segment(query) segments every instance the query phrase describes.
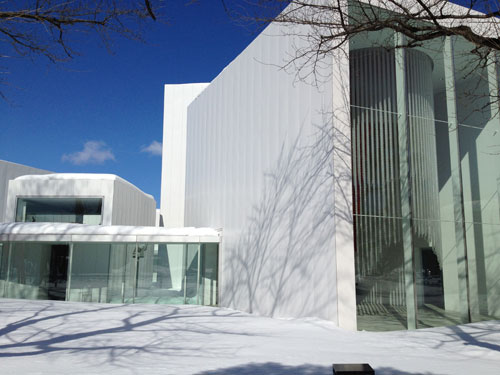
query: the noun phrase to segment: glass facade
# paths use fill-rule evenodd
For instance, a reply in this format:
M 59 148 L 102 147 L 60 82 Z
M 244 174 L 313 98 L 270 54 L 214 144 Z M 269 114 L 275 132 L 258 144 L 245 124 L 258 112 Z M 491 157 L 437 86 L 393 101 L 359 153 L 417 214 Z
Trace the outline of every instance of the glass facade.
M 473 47 L 463 40 L 452 37 L 427 42 L 423 46 L 411 49 L 388 49 L 404 41 L 403 36 L 384 30 L 380 32 L 357 36 L 350 41 L 351 111 L 353 169 L 353 199 L 355 242 L 356 295 L 358 329 L 373 330 L 409 329 L 448 325 L 500 318 L 500 118 L 498 102 L 498 62 L 493 54 L 478 63 L 478 56 L 470 53 Z
M 218 271 L 218 243 L 141 243 L 55 242 L 0 242 L 0 297 L 14 298 L 60 300 L 84 302 L 120 303 L 186 304 L 217 305 Z
M 73 223 L 96 225 L 102 224 L 101 216 L 102 208 L 102 198 L 17 198 L 16 222 L 50 222 Z

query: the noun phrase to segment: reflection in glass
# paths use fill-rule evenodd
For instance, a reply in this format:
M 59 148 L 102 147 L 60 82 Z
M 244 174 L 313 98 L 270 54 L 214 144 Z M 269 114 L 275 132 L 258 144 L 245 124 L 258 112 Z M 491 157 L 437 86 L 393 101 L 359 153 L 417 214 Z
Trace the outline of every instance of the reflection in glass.
M 214 243 L 209 243 L 205 244 L 201 244 L 200 284 L 198 296 L 200 296 L 199 304 L 204 305 L 217 305 L 217 298 L 218 262 L 218 245 Z
M 65 300 L 66 296 L 67 279 L 68 275 L 67 271 L 68 263 L 69 245 L 61 243 L 53 244 L 26 242 L 21 243 L 12 243 L 12 248 L 10 253 L 5 295 L 10 298 Z
M 70 285 L 68 300 L 82 302 L 106 302 L 108 289 L 108 274 L 110 258 L 110 245 L 98 243 L 73 243 Z
M 8 270 L 9 252 L 9 248 L 8 244 L 0 243 L 0 297 L 6 297 L 7 284 L 8 276 Z
M 17 203 L 16 222 L 54 222 L 73 223 L 97 225 L 101 225 L 102 198 L 18 198 Z
M 217 303 L 217 259 L 218 248 L 217 244 L 146 244 L 138 246 L 142 251 L 143 257 L 138 257 L 137 290 L 135 302 L 175 304 L 192 304 L 213 305 Z
M 350 42 L 350 83 L 355 251 L 356 287 L 359 329 L 387 330 L 415 326 L 410 322 L 413 316 L 416 328 L 447 325 L 500 317 L 500 112 L 498 102 L 499 83 L 497 58 L 492 55 L 478 65 L 477 58 L 469 53 L 474 47 L 460 38 L 435 39 L 417 48 L 392 51 L 382 47 L 390 45 L 396 36 L 387 30 L 354 37 Z M 408 202 L 412 205 L 407 215 L 403 209 Z
M 355 216 L 356 234 L 356 293 L 358 330 L 399 330 L 407 328 L 407 320 L 404 266 L 402 242 L 396 240 L 401 238 L 401 219 L 367 217 Z M 391 227 L 391 231 L 382 229 Z M 396 231 L 400 235 L 393 236 Z
M 0 244 L 0 297 L 35 299 L 53 299 L 79 302 L 116 303 L 195 304 L 217 305 L 217 278 L 218 244 L 214 244 L 126 243 L 71 243 L 7 242 Z

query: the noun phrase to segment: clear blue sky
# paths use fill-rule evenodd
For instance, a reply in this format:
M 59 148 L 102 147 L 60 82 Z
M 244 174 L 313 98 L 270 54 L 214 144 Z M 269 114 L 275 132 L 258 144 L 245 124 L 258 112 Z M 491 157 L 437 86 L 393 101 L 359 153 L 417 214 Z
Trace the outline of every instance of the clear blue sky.
M 76 44 L 82 54 L 69 63 L 55 65 L 42 58 L 1 61 L 0 71 L 5 65 L 9 69 L 8 82 L 12 87 L 1 87 L 11 102 L 0 100 L 0 159 L 28 165 L 57 172 L 89 172 L 117 174 L 154 196 L 159 206 L 161 173 L 161 156 L 140 151 L 155 141 L 162 142 L 163 83 L 209 82 L 253 40 L 257 33 L 236 24 L 226 14 L 220 0 L 205 0 L 186 6 L 183 0 L 168 1 L 165 11 L 170 24 L 149 22 L 145 35 L 146 44 L 124 39 L 116 39 L 110 55 L 96 38 L 90 37 Z M 101 163 L 85 163 L 84 156 L 93 148 Z M 459 4 L 465 0 L 455 0 Z
M 1 87 L 11 103 L 0 100 L 0 159 L 58 172 L 88 172 L 117 174 L 154 196 L 159 206 L 161 170 L 161 157 L 140 150 L 155 141 L 162 142 L 163 94 L 163 83 L 209 82 L 252 41 L 256 33 L 236 24 L 227 16 L 220 1 L 210 0 L 187 6 L 181 0 L 171 1 L 165 10 L 170 24 L 149 22 L 145 36 L 147 44 L 116 38 L 113 47 L 114 54 L 109 54 L 94 37 L 78 44 L 80 55 L 71 62 L 55 65 L 42 58 L 8 61 L 10 87 Z M 85 163 L 85 154 L 74 154 L 84 150 L 85 142 L 97 141 L 86 145 L 100 151 L 101 163 Z

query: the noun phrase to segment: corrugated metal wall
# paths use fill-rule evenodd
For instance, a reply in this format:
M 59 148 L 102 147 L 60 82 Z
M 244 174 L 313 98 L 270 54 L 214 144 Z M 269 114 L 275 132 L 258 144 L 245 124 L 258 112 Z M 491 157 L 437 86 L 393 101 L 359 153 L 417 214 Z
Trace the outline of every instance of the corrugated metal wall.
M 149 226 L 155 226 L 156 210 L 156 203 L 153 197 L 142 192 L 136 187 L 129 183 L 119 179 L 114 180 L 113 208 L 112 221 L 112 225 L 126 225 Z
M 321 68 L 328 78 L 317 87 L 296 79 L 295 73 L 289 73 L 281 69 L 302 41 L 298 38 L 284 35 L 277 25 L 271 25 L 196 98 L 188 109 L 185 225 L 224 228 L 221 250 L 221 305 L 271 316 L 314 316 L 337 321 L 337 307 L 334 202 L 333 146 L 335 141 L 333 127 L 331 66 Z M 346 233 L 347 242 L 352 241 L 352 233 Z
M 6 215 L 8 188 L 9 180 L 13 179 L 20 176 L 30 174 L 46 174 L 51 172 L 27 166 L 23 165 L 0 160 L 0 222 L 7 222 Z

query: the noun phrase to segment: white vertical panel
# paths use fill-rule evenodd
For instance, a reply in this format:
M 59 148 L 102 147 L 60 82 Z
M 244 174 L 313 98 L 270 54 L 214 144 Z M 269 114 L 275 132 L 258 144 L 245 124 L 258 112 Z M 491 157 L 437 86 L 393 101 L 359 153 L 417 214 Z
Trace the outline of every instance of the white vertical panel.
M 186 119 L 187 107 L 192 101 L 207 85 L 206 83 L 198 83 L 196 84 L 174 85 L 165 85 L 164 120 L 162 165 L 161 200 L 160 209 L 164 222 L 165 226 L 178 227 L 183 225 L 184 217 L 185 172 L 186 158 L 185 148 L 186 142 Z
M 19 164 L 6 161 L 0 160 L 0 222 L 12 221 L 16 218 L 9 218 L 6 216 L 7 203 L 8 187 L 9 181 L 23 175 L 32 175 L 47 174 L 51 172 L 27 166 Z
M 221 305 L 272 316 L 314 316 L 337 321 L 337 304 L 335 246 L 333 156 L 329 141 L 325 136 L 332 133 L 332 83 L 330 78 L 316 87 L 297 80 L 294 74 L 279 69 L 284 63 L 288 53 L 303 41 L 283 35 L 279 26 L 271 25 L 196 98 L 188 107 L 185 226 L 223 227 L 221 295 Z M 221 136 L 213 137 L 205 132 L 207 127 L 213 131 Z M 216 178 L 219 169 L 223 176 Z

